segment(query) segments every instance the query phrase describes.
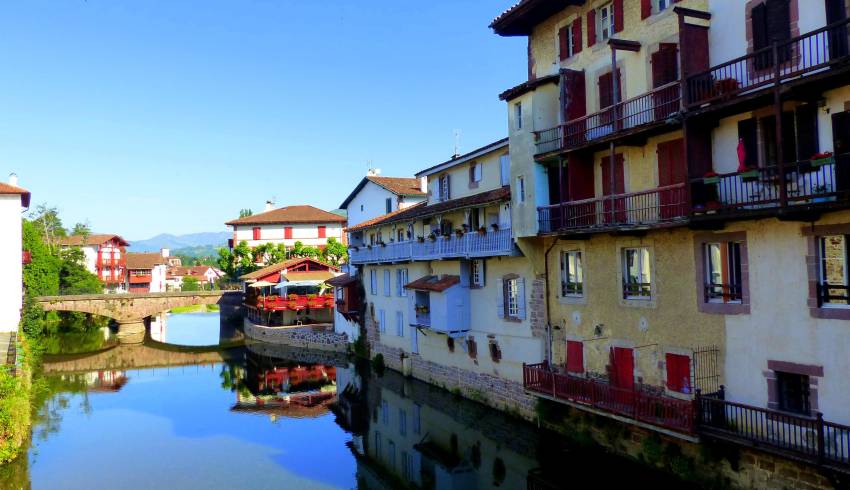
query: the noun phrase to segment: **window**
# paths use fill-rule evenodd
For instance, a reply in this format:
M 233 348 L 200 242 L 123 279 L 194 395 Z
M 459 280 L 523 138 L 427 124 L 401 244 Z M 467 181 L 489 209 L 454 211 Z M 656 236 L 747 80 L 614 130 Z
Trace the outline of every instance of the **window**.
M 651 283 L 650 260 L 649 248 L 645 247 L 623 249 L 623 295 L 624 299 L 651 299 Z
M 819 264 L 818 303 L 822 306 L 845 306 L 850 305 L 850 298 L 848 285 L 847 254 L 847 237 L 843 235 L 830 235 L 818 237 L 818 260 Z
M 581 51 L 582 38 L 581 37 L 581 19 L 578 18 L 569 24 L 560 28 L 558 32 L 559 48 L 559 57 L 561 61 L 568 59 Z
M 484 259 L 475 259 L 470 261 L 470 282 L 472 287 L 477 288 L 483 288 L 485 284 Z
M 510 171 L 510 158 L 509 154 L 505 154 L 500 156 L 500 184 L 503 186 L 509 185 Z
M 402 242 L 405 240 L 405 236 L 404 229 L 400 228 L 398 229 L 397 230 L 397 242 Z
M 326 238 L 327 233 L 326 230 L 326 226 L 318 226 L 318 238 Z
M 752 44 L 754 52 L 768 47 L 775 43 L 781 43 L 792 38 L 791 27 L 790 0 L 766 0 L 765 2 L 752 7 L 750 22 L 751 22 Z M 774 66 L 773 50 L 767 50 L 755 58 L 754 65 L 757 70 L 767 69 Z M 785 62 L 789 60 L 791 55 L 790 46 L 785 45 L 779 48 L 778 54 L 779 62 Z
M 385 201 L 385 212 L 388 213 L 392 212 L 392 199 L 390 198 L 386 198 Z
M 385 426 L 389 424 L 389 408 L 388 403 L 386 400 L 382 400 L 381 403 L 381 414 L 382 422 Z
M 364 206 L 362 203 L 360 206 L 360 211 L 363 212 L 364 210 Z
M 808 375 L 798 374 L 776 371 L 776 376 L 778 395 L 778 409 L 783 411 L 808 415 L 810 412 L 810 394 L 809 389 L 810 383 Z
M 390 468 L 394 470 L 396 462 L 396 453 L 395 444 L 392 440 L 388 440 L 388 464 Z
M 667 389 L 680 393 L 691 393 L 690 364 L 690 356 L 668 353 L 666 353 L 666 360 Z
M 742 303 L 742 291 L 741 244 L 737 242 L 705 243 L 705 301 L 723 303 Z
M 657 4 L 656 11 L 660 12 L 666 9 L 671 6 L 671 5 L 674 0 L 657 0 L 656 6 Z
M 450 199 L 450 175 L 446 173 L 440 176 L 438 182 L 439 187 L 438 191 L 439 201 L 446 201 Z
M 518 315 L 519 307 L 519 300 L 518 279 L 509 279 L 506 284 L 506 298 L 507 312 L 508 316 L 515 317 Z
M 375 455 L 379 458 L 381 457 L 382 451 L 382 440 L 381 433 L 377 431 L 375 433 Z
M 396 273 L 397 277 L 397 296 L 402 297 L 407 297 L 407 291 L 404 287 L 408 282 L 408 269 L 404 268 L 402 269 L 397 269 Z
M 293 237 L 293 228 L 291 227 L 285 227 L 284 230 L 284 238 L 287 239 L 292 239 Z
M 383 273 L 383 290 L 384 296 L 391 297 L 391 274 L 389 269 L 385 269 Z
M 379 332 L 382 333 L 386 333 L 386 319 L 385 310 L 379 310 Z
M 469 183 L 470 187 L 477 187 L 482 179 L 482 167 L 480 163 L 475 162 L 470 165 L 469 170 Z
M 370 292 L 373 296 L 378 294 L 377 277 L 377 270 L 373 269 L 369 271 L 370 273 Z
M 516 192 L 517 194 L 517 199 L 519 203 L 524 203 L 526 198 L 524 176 L 518 176 L 516 180 L 517 186 Z
M 404 337 L 404 330 L 403 311 L 396 311 L 396 335 L 399 337 Z
M 514 274 L 510 274 L 503 277 L 499 280 L 501 292 L 497 307 L 499 317 L 514 320 L 524 320 L 526 316 L 525 293 L 525 288 L 524 279 Z
M 522 115 L 523 117 L 522 108 L 522 102 L 518 102 L 514 104 L 514 123 L 517 130 L 522 129 Z
M 260 240 L 261 238 L 261 228 L 259 227 L 254 227 L 252 228 L 253 240 Z
M 405 436 L 407 432 L 407 413 L 403 408 L 399 408 L 399 433 L 401 436 Z
M 413 425 L 413 433 L 418 435 L 421 434 L 421 406 L 418 404 L 414 404 L 413 409 L 414 410 L 412 423 Z
M 402 450 L 401 454 L 402 464 L 402 478 L 406 481 L 411 481 L 411 474 L 412 458 L 406 451 Z
M 598 37 L 598 41 L 600 42 L 608 40 L 614 34 L 614 12 L 612 3 L 607 4 L 598 8 L 596 16 L 597 22 L 596 30 Z
M 573 373 L 584 373 L 583 348 L 583 343 L 580 341 L 574 341 L 568 340 L 566 344 L 567 349 L 566 354 L 566 363 L 567 371 Z
M 561 293 L 562 297 L 581 297 L 583 294 L 583 275 L 581 251 L 568 251 L 561 254 Z

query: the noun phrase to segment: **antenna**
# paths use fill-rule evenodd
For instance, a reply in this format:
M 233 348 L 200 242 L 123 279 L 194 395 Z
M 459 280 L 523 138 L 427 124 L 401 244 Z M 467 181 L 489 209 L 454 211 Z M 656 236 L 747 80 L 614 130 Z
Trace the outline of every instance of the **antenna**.
M 460 146 L 461 130 L 459 129 L 455 129 L 454 132 L 454 148 L 453 157 L 451 158 L 455 158 L 459 156 L 460 154 L 459 150 Z

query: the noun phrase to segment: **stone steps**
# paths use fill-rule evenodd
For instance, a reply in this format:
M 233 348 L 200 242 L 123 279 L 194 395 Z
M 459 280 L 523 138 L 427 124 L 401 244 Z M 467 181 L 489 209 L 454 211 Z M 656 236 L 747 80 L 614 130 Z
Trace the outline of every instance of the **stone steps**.
M 0 332 L 0 365 L 13 364 L 15 359 L 15 332 Z

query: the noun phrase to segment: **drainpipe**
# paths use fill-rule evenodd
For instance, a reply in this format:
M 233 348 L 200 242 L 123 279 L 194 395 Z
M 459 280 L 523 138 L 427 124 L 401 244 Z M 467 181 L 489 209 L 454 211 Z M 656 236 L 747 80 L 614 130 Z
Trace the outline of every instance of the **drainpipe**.
M 545 319 L 546 323 L 547 341 L 545 356 L 545 359 L 550 366 L 552 363 L 552 331 L 549 294 L 548 254 L 558 241 L 557 236 L 544 253 L 544 279 L 545 283 L 544 292 L 545 313 L 546 311 Z

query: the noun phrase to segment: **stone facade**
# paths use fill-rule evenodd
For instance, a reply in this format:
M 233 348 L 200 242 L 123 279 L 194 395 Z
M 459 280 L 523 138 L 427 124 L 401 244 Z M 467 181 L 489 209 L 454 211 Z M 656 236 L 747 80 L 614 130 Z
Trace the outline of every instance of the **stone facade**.
M 319 330 L 308 327 L 265 327 L 254 324 L 246 319 L 244 323 L 244 332 L 246 337 L 258 341 L 304 348 L 342 352 L 347 352 L 349 344 L 347 335 L 325 330 Z

